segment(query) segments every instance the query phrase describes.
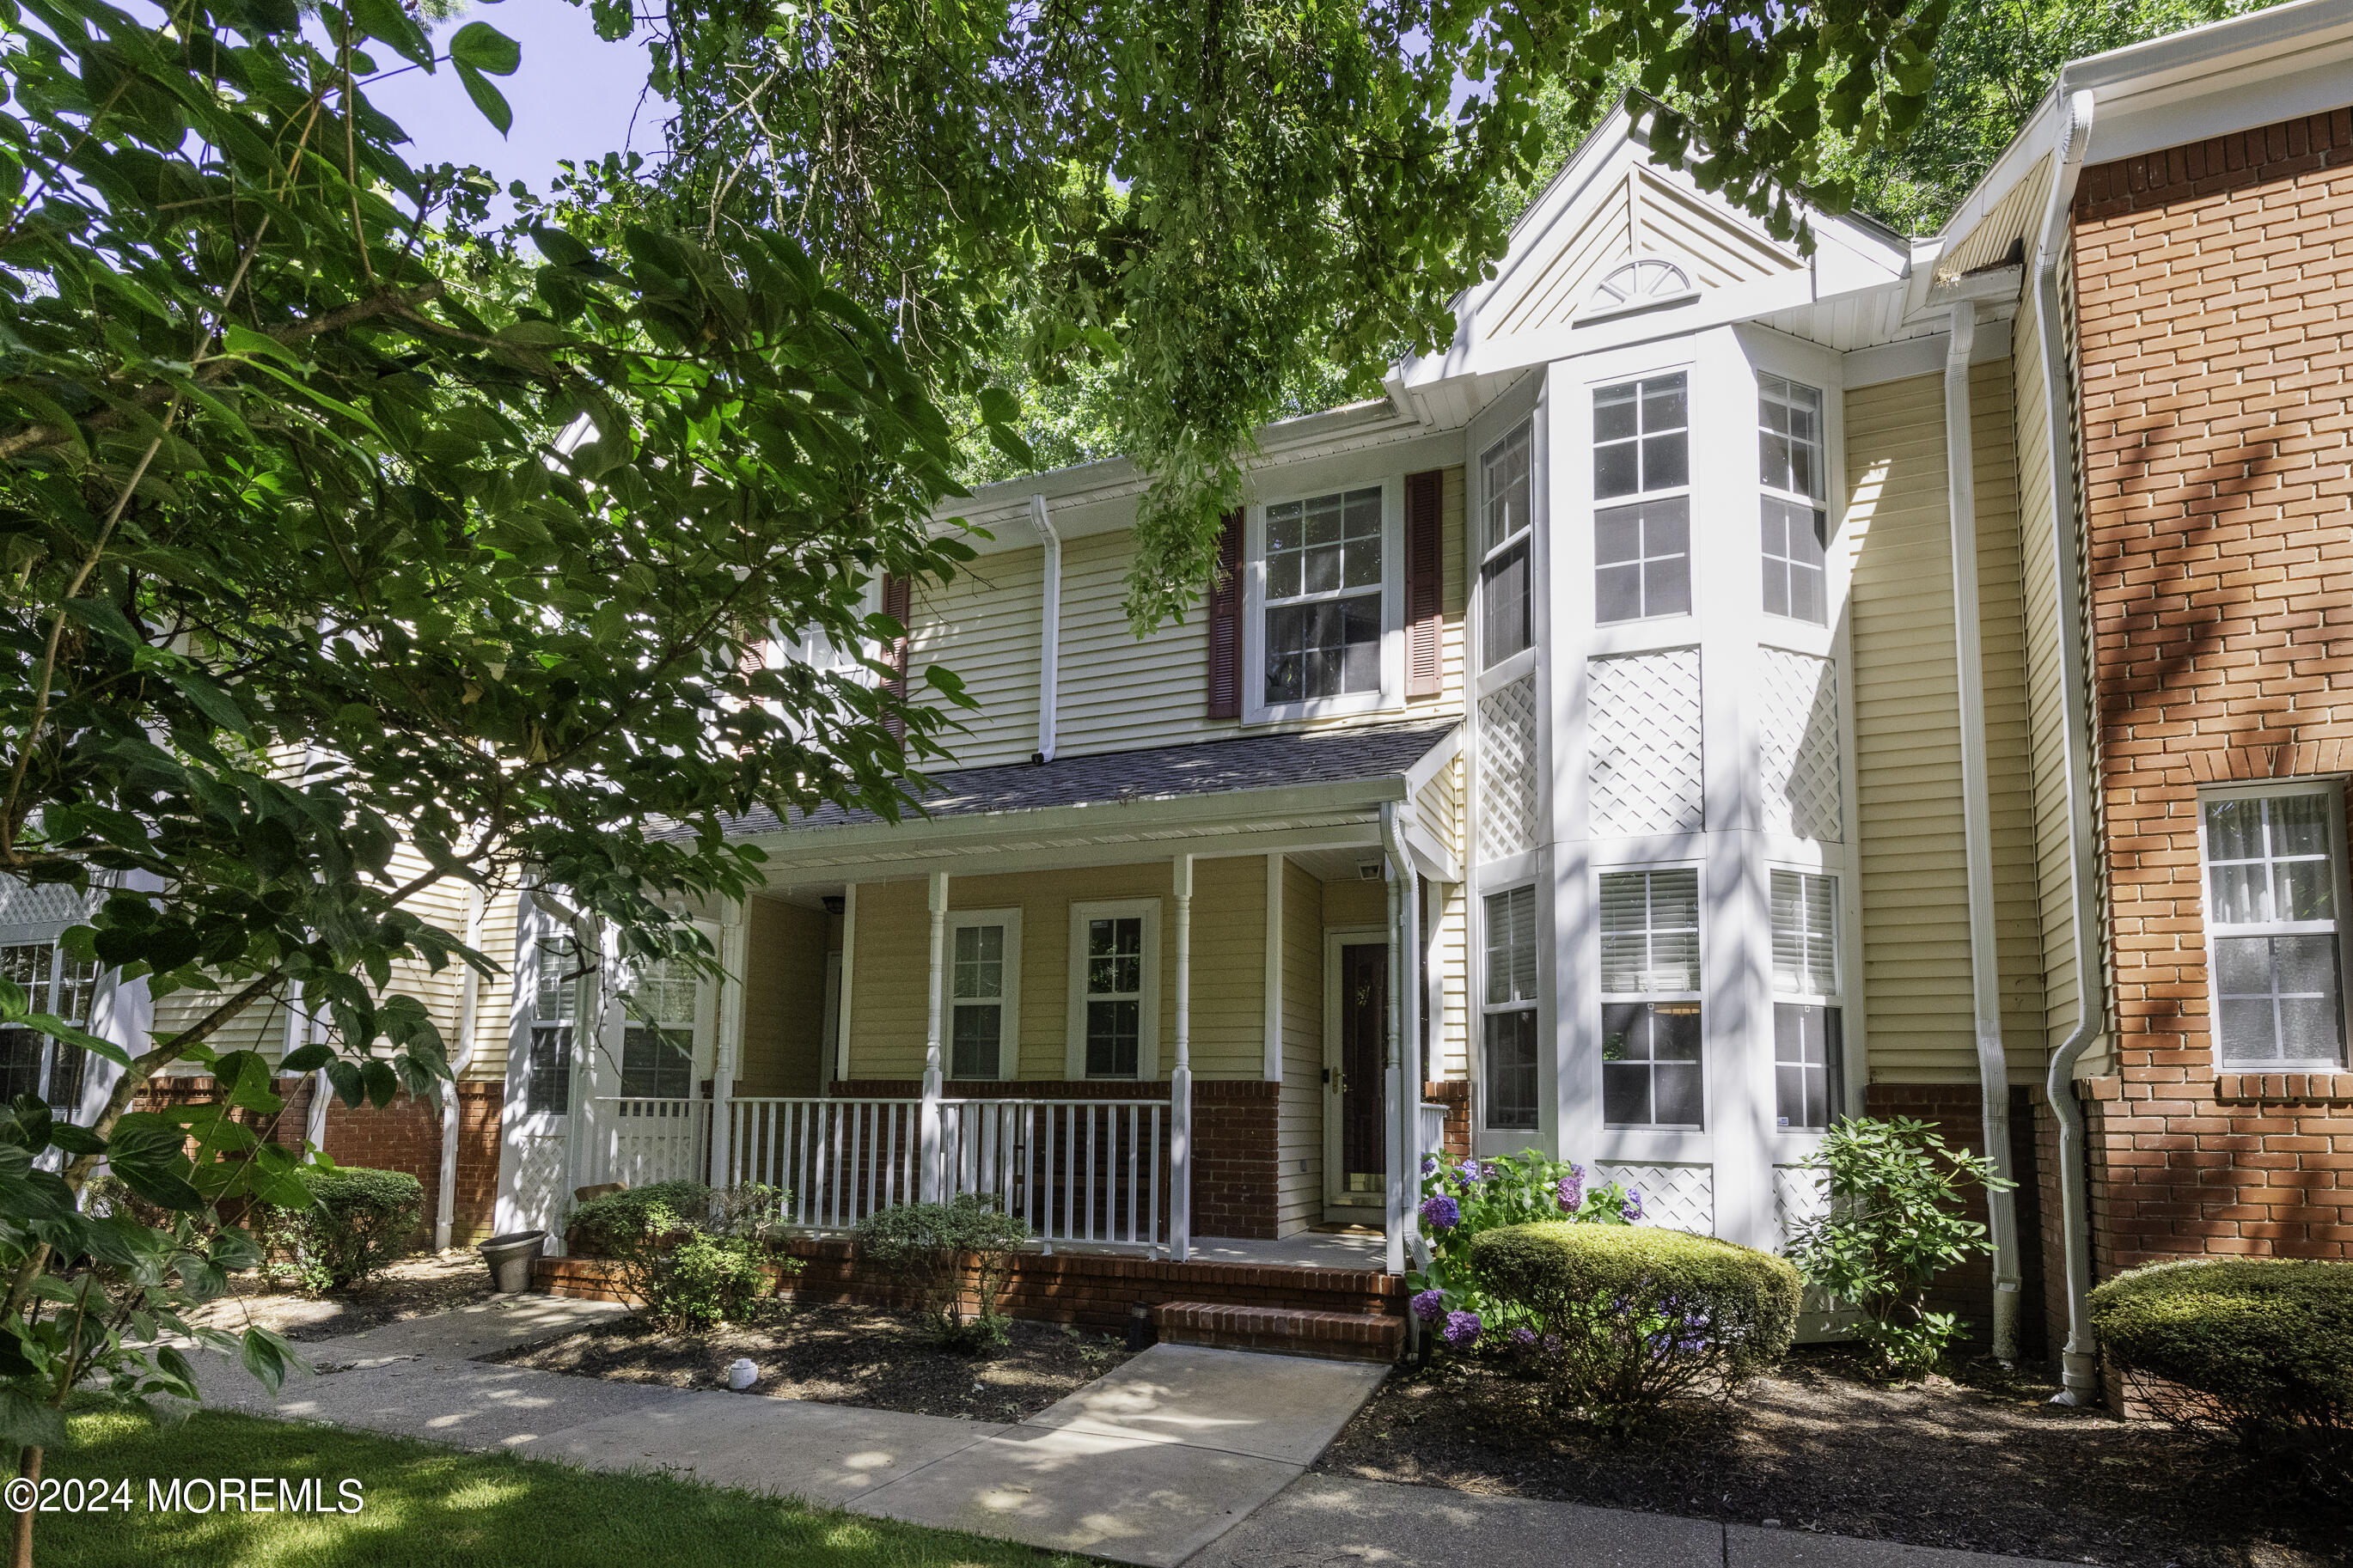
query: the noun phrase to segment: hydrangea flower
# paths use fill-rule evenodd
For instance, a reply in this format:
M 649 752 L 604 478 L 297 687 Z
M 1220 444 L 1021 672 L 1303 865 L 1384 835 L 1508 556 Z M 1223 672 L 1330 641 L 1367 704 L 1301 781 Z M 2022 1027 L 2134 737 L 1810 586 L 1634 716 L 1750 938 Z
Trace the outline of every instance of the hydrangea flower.
M 1448 1194 L 1439 1194 L 1426 1198 L 1419 1206 L 1419 1213 L 1424 1222 L 1435 1230 L 1450 1230 L 1461 1222 L 1460 1206 L 1456 1199 Z
M 1557 1180 L 1556 1190 L 1558 1207 L 1563 1213 L 1575 1213 L 1582 1204 L 1584 1173 L 1581 1165 L 1570 1164 L 1569 1173 Z
M 1420 1162 L 1420 1173 L 1425 1176 L 1431 1174 L 1438 1169 L 1439 1162 L 1435 1154 L 1425 1153 Z
M 1466 1159 L 1460 1167 L 1458 1173 L 1461 1180 L 1467 1183 L 1475 1184 L 1484 1179 L 1487 1172 L 1476 1159 Z
M 1469 1310 L 1459 1310 L 1448 1312 L 1442 1336 L 1448 1344 L 1457 1349 L 1465 1349 L 1476 1342 L 1484 1326 L 1479 1314 Z
M 1516 1327 L 1510 1331 L 1509 1340 L 1514 1351 L 1525 1353 L 1535 1349 L 1539 1343 L 1538 1337 L 1534 1331 L 1525 1327 Z
M 1424 1322 L 1436 1323 L 1443 1318 L 1446 1312 L 1443 1290 L 1432 1288 L 1413 1296 L 1410 1305 L 1414 1315 Z
M 1627 1191 L 1622 1208 L 1623 1217 L 1630 1223 L 1640 1221 L 1643 1216 L 1643 1200 L 1640 1189 L 1630 1187 Z

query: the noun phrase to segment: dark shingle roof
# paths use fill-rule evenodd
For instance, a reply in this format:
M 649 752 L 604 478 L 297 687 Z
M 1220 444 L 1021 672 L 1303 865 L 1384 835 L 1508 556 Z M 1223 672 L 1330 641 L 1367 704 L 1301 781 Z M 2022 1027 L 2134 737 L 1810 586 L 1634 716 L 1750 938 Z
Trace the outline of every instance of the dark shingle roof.
M 1402 773 L 1448 734 L 1459 721 L 1450 719 L 1287 733 L 1057 758 L 1048 763 L 1013 764 L 933 774 L 922 803 L 934 818 L 1361 782 Z M 792 829 L 860 826 L 881 820 L 873 814 L 828 805 L 791 818 Z M 729 824 L 730 837 L 749 837 L 778 831 L 776 816 L 762 809 Z

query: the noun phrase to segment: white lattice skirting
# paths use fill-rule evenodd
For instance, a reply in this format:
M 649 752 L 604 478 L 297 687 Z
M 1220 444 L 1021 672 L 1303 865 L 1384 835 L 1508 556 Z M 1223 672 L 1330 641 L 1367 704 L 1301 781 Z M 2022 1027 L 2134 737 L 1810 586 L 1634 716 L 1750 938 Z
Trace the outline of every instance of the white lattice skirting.
M 1712 1164 L 1624 1163 L 1596 1162 L 1593 1167 L 1593 1183 L 1615 1182 L 1642 1194 L 1643 1223 L 1703 1235 L 1715 1234 Z
M 1704 824 L 1703 706 L 1700 651 L 1683 647 L 1588 661 L 1589 830 L 1596 837 L 1631 837 L 1701 831 Z
M 1819 841 L 1835 842 L 1843 839 L 1836 666 L 1827 658 L 1771 647 L 1759 647 L 1761 710 L 1758 716 L 1763 821 L 1766 830 Z

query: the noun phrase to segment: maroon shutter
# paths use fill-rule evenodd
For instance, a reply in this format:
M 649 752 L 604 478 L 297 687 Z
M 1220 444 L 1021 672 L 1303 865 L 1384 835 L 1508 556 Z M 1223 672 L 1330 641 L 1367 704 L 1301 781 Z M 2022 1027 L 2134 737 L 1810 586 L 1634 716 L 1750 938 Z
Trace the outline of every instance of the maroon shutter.
M 1442 471 L 1428 470 L 1406 477 L 1405 522 L 1407 665 L 1406 694 L 1409 699 L 1439 696 L 1442 687 L 1442 638 L 1441 608 L 1443 563 L 1441 539 Z
M 908 691 L 911 611 L 911 582 L 907 577 L 887 573 L 883 578 L 881 612 L 898 622 L 902 632 L 884 651 L 884 661 L 896 672 L 885 684 L 891 694 L 903 704 Z M 885 726 L 894 740 L 903 740 L 904 720 L 895 713 L 886 719 Z
M 1238 510 L 1224 516 L 1217 557 L 1217 574 L 1210 585 L 1207 602 L 1208 664 L 1207 717 L 1213 719 L 1239 719 L 1241 714 L 1241 581 L 1243 545 L 1243 513 Z

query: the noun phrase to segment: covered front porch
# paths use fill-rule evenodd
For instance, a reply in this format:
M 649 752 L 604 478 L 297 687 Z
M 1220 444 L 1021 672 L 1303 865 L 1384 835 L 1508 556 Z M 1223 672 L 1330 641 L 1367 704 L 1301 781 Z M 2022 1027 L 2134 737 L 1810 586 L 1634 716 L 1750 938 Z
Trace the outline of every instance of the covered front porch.
M 585 1179 L 639 1181 L 691 1172 L 720 1184 L 761 1181 L 786 1190 L 790 1221 L 814 1235 L 842 1232 L 888 1205 L 983 1193 L 1025 1222 L 1046 1253 L 1105 1250 L 1170 1259 L 1399 1272 L 1407 1266 L 1418 1156 L 1444 1142 L 1446 1112 L 1420 1090 L 1461 1054 L 1461 879 L 1452 837 L 1457 767 L 1451 723 L 1223 742 L 944 776 L 923 819 L 897 825 L 822 816 L 766 832 L 770 887 L 718 922 L 729 982 L 718 989 L 702 1094 L 664 1107 L 620 1096 L 590 1097 Z

